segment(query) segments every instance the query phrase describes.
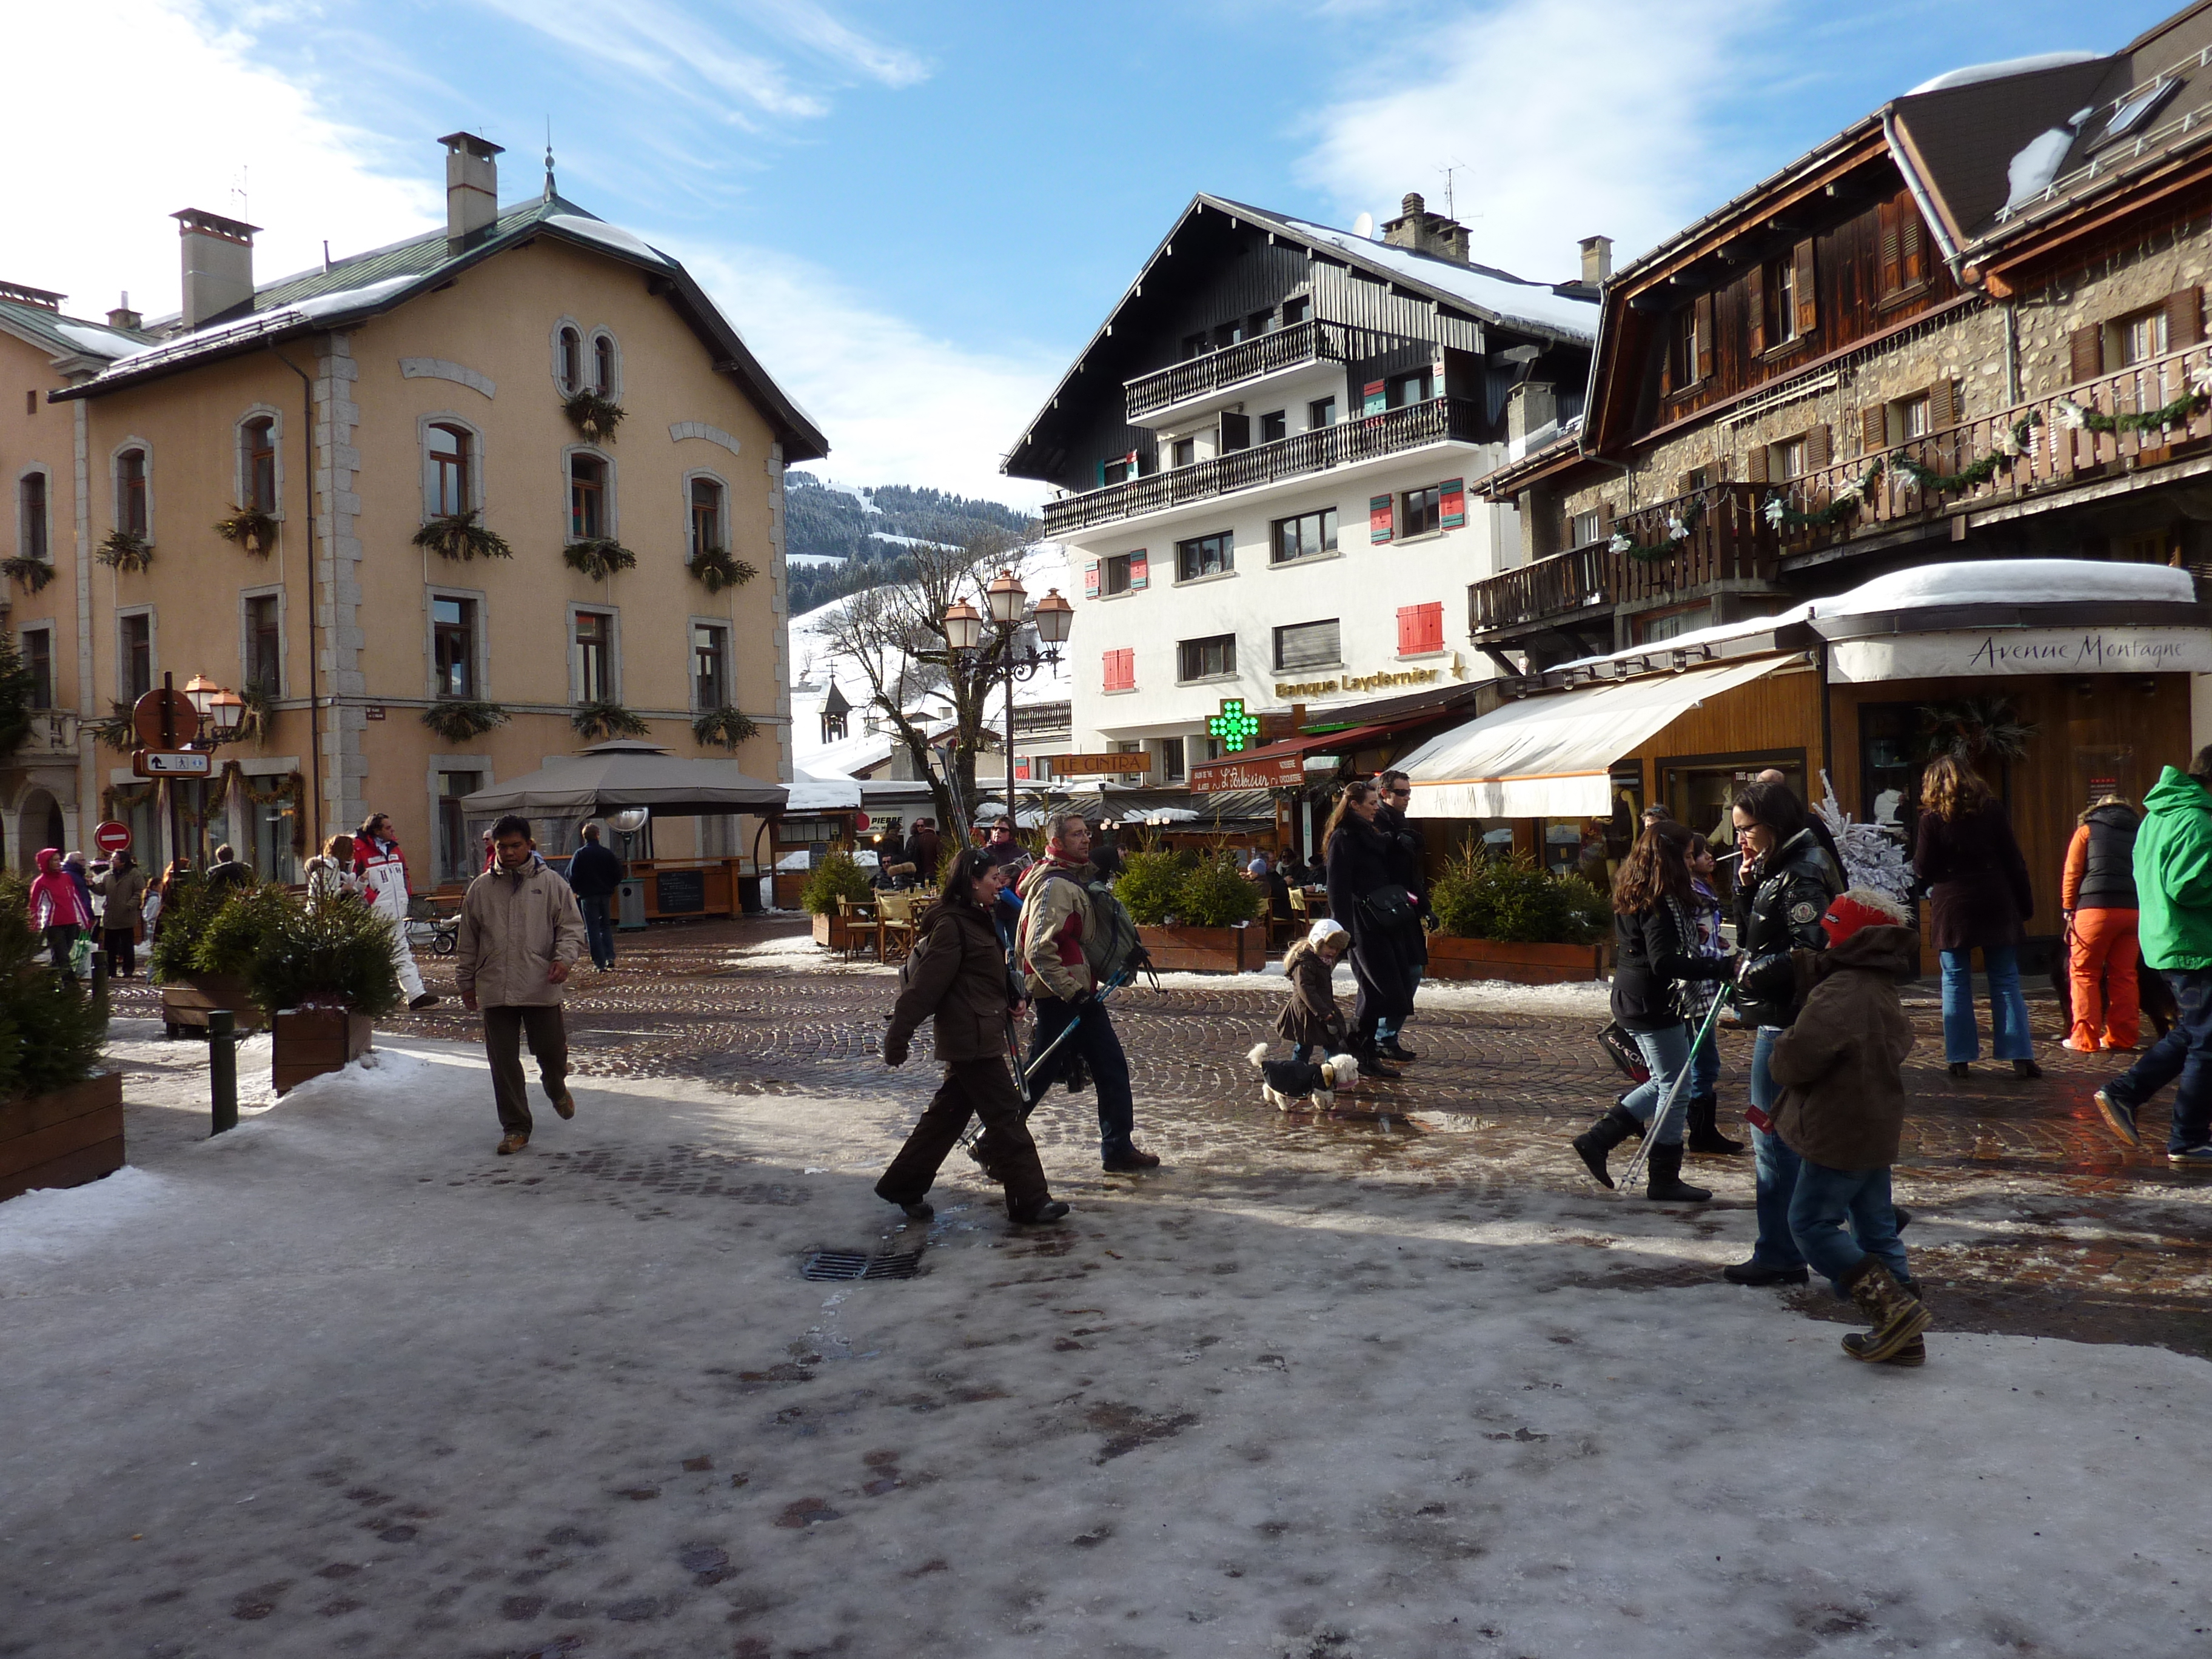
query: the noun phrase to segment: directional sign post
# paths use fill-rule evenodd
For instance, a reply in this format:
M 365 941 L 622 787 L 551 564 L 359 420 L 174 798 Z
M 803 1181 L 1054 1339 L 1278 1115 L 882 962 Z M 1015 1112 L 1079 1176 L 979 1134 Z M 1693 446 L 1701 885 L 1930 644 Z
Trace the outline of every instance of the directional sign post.
M 138 776 L 154 778 L 181 776 L 205 777 L 211 775 L 213 757 L 206 751 L 172 750 L 138 750 L 133 754 L 133 770 Z

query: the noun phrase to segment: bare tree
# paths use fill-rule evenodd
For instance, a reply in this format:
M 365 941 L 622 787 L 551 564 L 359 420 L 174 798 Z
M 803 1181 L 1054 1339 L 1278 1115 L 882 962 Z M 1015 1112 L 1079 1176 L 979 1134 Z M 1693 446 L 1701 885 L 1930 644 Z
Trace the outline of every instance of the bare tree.
M 959 820 L 953 791 L 932 762 L 930 727 L 939 722 L 920 706 L 925 700 L 940 702 L 947 710 L 951 759 L 960 802 L 976 801 L 976 764 L 994 691 L 1001 685 L 1006 651 L 1018 647 L 1025 631 L 986 628 L 981 647 L 967 653 L 952 649 L 943 618 L 963 599 L 988 617 L 987 586 L 1000 570 L 1019 568 L 1036 542 L 1036 526 L 1016 532 L 981 530 L 957 545 L 918 545 L 911 548 L 912 576 L 854 594 L 820 628 L 832 654 L 851 659 L 868 683 L 869 707 L 881 714 L 909 754 L 918 777 L 929 781 L 938 821 L 950 835 Z

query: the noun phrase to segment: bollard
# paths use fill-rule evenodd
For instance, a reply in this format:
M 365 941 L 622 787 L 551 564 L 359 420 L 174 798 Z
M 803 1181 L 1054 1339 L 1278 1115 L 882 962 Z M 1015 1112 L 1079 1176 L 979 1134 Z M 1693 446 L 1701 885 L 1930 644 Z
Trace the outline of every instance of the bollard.
M 236 1055 L 234 1043 L 234 1018 L 232 1010 L 210 1010 L 207 1023 L 212 1103 L 212 1136 L 236 1127 L 238 1119 Z
M 95 949 L 90 955 L 88 968 L 90 995 L 94 1003 L 104 1010 L 106 1005 L 108 988 L 108 957 L 106 950 Z

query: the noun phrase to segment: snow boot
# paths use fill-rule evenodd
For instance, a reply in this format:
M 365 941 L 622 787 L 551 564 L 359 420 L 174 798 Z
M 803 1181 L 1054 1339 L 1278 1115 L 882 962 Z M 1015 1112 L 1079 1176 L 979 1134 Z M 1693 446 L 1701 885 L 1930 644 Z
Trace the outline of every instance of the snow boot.
M 1729 1156 L 1742 1153 L 1746 1144 L 1723 1136 L 1717 1130 L 1717 1103 L 1716 1096 L 1706 1094 L 1692 1097 L 1688 1103 L 1686 1150 L 1692 1154 Z
M 1923 1304 L 1903 1288 L 1877 1259 L 1867 1255 L 1841 1281 L 1854 1304 L 1875 1328 L 1870 1333 L 1853 1333 L 1843 1338 L 1843 1346 L 1853 1358 L 1868 1362 L 1887 1361 L 1932 1324 L 1932 1316 Z
M 1402 1074 L 1382 1064 L 1382 1051 L 1372 1037 L 1353 1048 L 1358 1076 L 1398 1081 Z
M 1901 1368 L 1915 1368 L 1925 1366 L 1927 1358 L 1924 1339 L 1915 1334 L 1886 1359 L 1878 1363 Z M 1845 1339 L 1846 1346 L 1854 1340 L 1863 1340 L 1855 1333 Z
M 1070 1207 L 1066 1203 L 1047 1196 L 1020 1207 L 1009 1204 L 1010 1219 L 1018 1225 L 1040 1225 L 1057 1223 L 1069 1212 Z
M 1388 1037 L 1378 1040 L 1377 1051 L 1380 1056 L 1395 1063 L 1404 1064 L 1414 1062 L 1419 1059 L 1418 1054 L 1405 1048 L 1396 1033 L 1393 1033 Z
M 1711 1200 L 1711 1191 L 1683 1182 L 1680 1177 L 1684 1152 L 1681 1144 L 1650 1146 L 1646 1154 L 1647 1199 L 1654 1201 L 1701 1202 Z
M 1594 1178 L 1600 1185 L 1612 1190 L 1615 1185 L 1607 1169 L 1607 1155 L 1642 1126 L 1619 1102 L 1589 1129 L 1572 1141 L 1572 1146 Z

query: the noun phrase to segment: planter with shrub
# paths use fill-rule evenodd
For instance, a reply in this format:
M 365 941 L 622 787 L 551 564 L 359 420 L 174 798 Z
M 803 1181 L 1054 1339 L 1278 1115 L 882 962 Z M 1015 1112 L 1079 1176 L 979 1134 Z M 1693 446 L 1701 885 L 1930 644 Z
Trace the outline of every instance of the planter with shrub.
M 1160 970 L 1234 973 L 1256 970 L 1266 964 L 1267 928 L 1256 923 L 1263 909 L 1263 892 L 1238 871 L 1232 854 L 1144 850 L 1128 855 L 1115 892 L 1138 925 L 1139 939 Z
M 266 1025 L 265 1010 L 255 1000 L 246 978 L 266 933 L 288 906 L 283 889 L 274 884 L 210 890 L 198 872 L 178 882 L 160 915 L 149 959 L 151 973 L 161 988 L 163 1018 L 168 1036 L 190 1030 L 205 1033 L 208 1013 L 220 1008 L 233 1012 L 239 1031 L 257 1030 Z
M 280 1096 L 311 1078 L 337 1071 L 369 1050 L 373 1018 L 392 1012 L 403 1000 L 392 956 L 392 922 L 349 897 L 305 907 L 286 902 L 264 933 L 247 973 L 252 993 L 260 1006 L 275 1010 L 271 1080 Z
M 809 876 L 800 894 L 800 904 L 812 917 L 812 935 L 816 944 L 842 951 L 851 947 L 850 931 L 840 912 L 840 899 L 859 903 L 871 902 L 876 895 L 867 876 L 849 852 L 839 850 L 830 853 Z
M 112 1172 L 125 1163 L 121 1073 L 97 1072 L 106 1031 L 106 1010 L 86 990 L 70 985 L 44 963 L 41 941 L 29 926 L 21 878 L 0 882 L 0 1200 L 36 1188 L 81 1185 Z
M 1582 877 L 1553 875 L 1522 855 L 1486 860 L 1469 848 L 1462 852 L 1430 886 L 1439 930 L 1428 939 L 1430 978 L 1489 979 L 1529 984 L 1559 983 L 1602 978 L 1605 940 L 1612 926 L 1609 900 Z

